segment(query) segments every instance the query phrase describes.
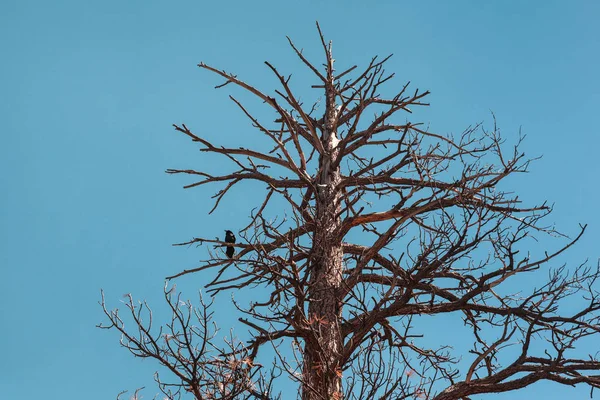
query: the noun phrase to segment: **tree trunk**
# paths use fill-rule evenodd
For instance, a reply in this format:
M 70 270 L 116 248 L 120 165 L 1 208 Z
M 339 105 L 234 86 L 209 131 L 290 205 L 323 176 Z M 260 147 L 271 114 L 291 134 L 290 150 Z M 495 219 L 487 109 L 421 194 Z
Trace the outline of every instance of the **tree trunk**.
M 305 340 L 302 396 L 302 400 L 342 399 L 340 354 L 343 344 L 340 325 L 342 308 L 342 303 L 338 296 L 342 277 L 343 255 L 341 241 L 336 231 L 340 225 L 341 193 L 338 187 L 341 180 L 340 168 L 335 161 L 339 153 L 336 122 L 337 114 L 333 84 L 333 61 L 332 57 L 328 67 L 329 84 L 326 88 L 325 128 L 321 140 L 325 151 L 319 159 L 319 170 L 316 180 L 317 191 L 316 198 L 316 227 L 314 233 L 310 266 L 308 321 L 312 329 L 311 336 Z

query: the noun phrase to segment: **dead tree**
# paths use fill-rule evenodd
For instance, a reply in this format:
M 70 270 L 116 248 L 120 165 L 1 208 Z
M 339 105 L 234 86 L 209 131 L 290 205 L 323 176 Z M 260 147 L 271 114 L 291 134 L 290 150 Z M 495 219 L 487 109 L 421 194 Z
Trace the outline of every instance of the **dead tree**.
M 319 30 L 325 63 L 323 68 L 312 63 L 290 40 L 292 51 L 315 76 L 311 86 L 322 94 L 323 103 L 306 107 L 290 86 L 291 78 L 266 61 L 281 87 L 270 96 L 233 74 L 202 63 L 198 66 L 225 80 L 217 88 L 237 86 L 263 102 L 275 115 L 271 122 L 260 120 L 238 98 L 229 97 L 270 146 L 228 148 L 212 142 L 184 124 L 174 126 L 207 153 L 215 153 L 231 162 L 231 171 L 167 170 L 171 174 L 186 174 L 197 179 L 185 188 L 220 184 L 212 211 L 241 182 L 252 181 L 266 189 L 264 200 L 251 212 L 249 224 L 237 230 L 237 243 L 198 237 L 179 245 L 208 244 L 209 257 L 198 266 L 167 278 L 171 280 L 193 273 L 215 271 L 207 288 L 210 294 L 253 287 L 263 297 L 245 306 L 235 304 L 242 316 L 238 320 L 252 332 L 252 340 L 219 353 L 225 359 L 244 360 L 246 369 L 238 375 L 236 398 L 271 398 L 270 391 L 256 391 L 248 381 L 271 382 L 252 370 L 265 346 L 274 347 L 279 357 L 275 368 L 299 383 L 301 399 L 468 399 L 471 395 L 517 390 L 544 379 L 568 385 L 586 384 L 593 388 L 600 386 L 600 359 L 576 345 L 600 331 L 598 290 L 594 286 L 600 270 L 583 265 L 573 268 L 555 264 L 557 257 L 578 240 L 586 227 L 552 251 L 539 251 L 531 245 L 535 235 L 558 235 L 541 221 L 552 211 L 546 203 L 527 207 L 505 184 L 506 177 L 526 171 L 530 162 L 519 149 L 521 137 L 508 147 L 496 127 L 471 126 L 457 137 L 433 133 L 421 124 L 408 121 L 412 108 L 426 106 L 427 91 L 413 90 L 405 83 L 393 96 L 380 96 L 384 84 L 390 86 L 393 75 L 383 69 L 388 58 L 374 57 L 363 70 L 355 66 L 336 71 L 331 42 L 327 43 Z M 220 380 L 211 363 L 167 348 L 176 361 L 161 360 L 162 351 L 145 330 L 149 343 L 125 336 L 124 344 L 138 356 L 153 356 L 170 369 L 197 399 L 213 398 L 199 392 L 201 371 L 213 371 L 209 379 Z M 469 351 L 457 355 L 449 337 L 438 347 L 431 347 L 422 337 L 435 337 L 436 332 L 420 332 L 416 327 L 421 317 L 450 314 L 464 321 L 465 333 L 472 335 L 473 344 Z M 579 309 L 564 311 L 564 299 L 572 299 Z M 114 326 L 127 336 L 115 315 L 106 311 Z M 286 201 L 287 209 L 271 206 L 276 196 Z M 184 348 L 187 324 L 181 336 L 170 334 Z M 171 363 L 181 363 L 188 373 L 181 376 Z M 232 259 L 224 255 L 225 245 L 236 249 Z M 543 270 L 546 281 L 538 281 Z

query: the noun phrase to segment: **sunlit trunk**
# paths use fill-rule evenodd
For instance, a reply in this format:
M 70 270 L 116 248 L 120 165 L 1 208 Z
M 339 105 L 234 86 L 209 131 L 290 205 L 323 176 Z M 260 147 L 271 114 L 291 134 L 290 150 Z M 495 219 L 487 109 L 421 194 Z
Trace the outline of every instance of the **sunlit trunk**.
M 339 151 L 337 145 L 335 92 L 332 84 L 326 87 L 327 102 L 325 117 L 325 128 L 321 139 L 325 150 L 319 161 L 319 171 L 316 181 L 317 190 L 316 201 L 316 227 L 314 233 L 310 269 L 308 321 L 312 329 L 311 337 L 305 340 L 302 400 L 329 399 L 342 399 L 341 370 L 339 358 L 343 343 L 341 335 L 341 301 L 338 297 L 342 276 L 343 256 L 341 242 L 336 231 L 340 225 L 341 193 L 338 185 L 341 179 L 340 168 L 335 162 Z M 333 81 L 332 74 L 328 74 L 331 79 Z

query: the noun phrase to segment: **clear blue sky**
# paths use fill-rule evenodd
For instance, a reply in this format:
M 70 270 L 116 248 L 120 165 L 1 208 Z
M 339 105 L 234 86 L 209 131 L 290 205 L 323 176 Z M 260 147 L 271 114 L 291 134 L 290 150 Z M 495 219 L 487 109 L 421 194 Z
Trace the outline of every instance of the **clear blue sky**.
M 451 2 L 353 1 L 225 1 L 58 1 L 1 0 L 0 5 L 0 133 L 0 263 L 4 283 L 0 295 L 0 344 L 0 397 L 8 399 L 111 399 L 121 390 L 147 385 L 146 399 L 156 393 L 151 381 L 154 363 L 134 359 L 118 346 L 117 334 L 93 328 L 103 319 L 98 304 L 100 287 L 105 289 L 109 303 L 116 306 L 124 292 L 159 304 L 164 276 L 195 265 L 202 251 L 169 246 L 197 235 L 216 236 L 245 218 L 245 196 L 229 200 L 224 209 L 210 218 L 205 213 L 211 191 L 180 189 L 187 180 L 164 175 L 163 170 L 174 167 L 204 167 L 195 147 L 172 130 L 171 123 L 183 123 L 233 142 L 252 131 L 227 99 L 227 91 L 214 91 L 215 78 L 194 66 L 201 60 L 236 73 L 259 87 L 274 88 L 274 81 L 262 62 L 268 59 L 288 73 L 301 68 L 286 45 L 286 34 L 311 54 L 320 54 L 314 24 L 318 19 L 327 37 L 333 40 L 336 59 L 342 65 L 363 64 L 373 55 L 396 54 L 387 68 L 397 73 L 396 85 L 410 79 L 416 87 L 431 90 L 431 108 L 419 116 L 439 133 L 457 132 L 471 123 L 490 120 L 490 110 L 494 111 L 505 136 L 514 139 L 520 126 L 528 136 L 522 148 L 531 156 L 543 155 L 528 175 L 514 180 L 514 189 L 533 201 L 547 199 L 557 204 L 551 220 L 566 233 L 575 233 L 579 222 L 589 222 L 589 232 L 569 255 L 574 265 L 588 257 L 594 264 L 600 255 L 597 244 L 600 236 L 598 147 L 600 142 L 597 120 L 600 107 L 600 3 L 593 1 L 455 1 Z M 529 390 L 501 398 L 586 398 L 588 388 L 569 389 L 552 384 L 538 384 Z M 178 282 L 189 298 L 203 282 L 203 276 L 193 275 Z

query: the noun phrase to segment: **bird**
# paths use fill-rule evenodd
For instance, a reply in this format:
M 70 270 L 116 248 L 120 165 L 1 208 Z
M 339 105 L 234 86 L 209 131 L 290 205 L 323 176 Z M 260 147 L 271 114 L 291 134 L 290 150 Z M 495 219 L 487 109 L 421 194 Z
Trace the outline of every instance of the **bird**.
M 229 230 L 226 230 L 225 241 L 227 243 L 234 243 L 236 242 L 236 238 L 233 232 Z M 226 254 L 228 258 L 232 258 L 234 254 L 234 247 L 232 246 L 227 246 L 226 250 Z

